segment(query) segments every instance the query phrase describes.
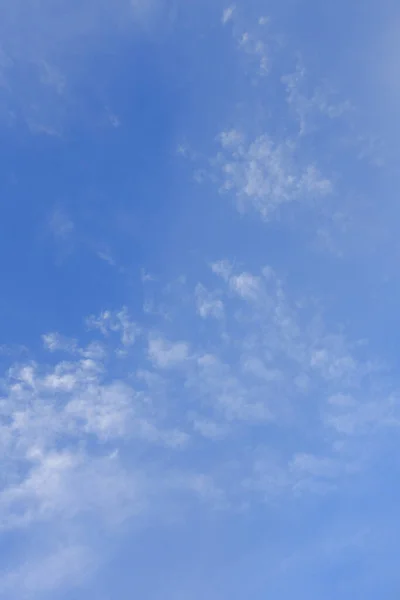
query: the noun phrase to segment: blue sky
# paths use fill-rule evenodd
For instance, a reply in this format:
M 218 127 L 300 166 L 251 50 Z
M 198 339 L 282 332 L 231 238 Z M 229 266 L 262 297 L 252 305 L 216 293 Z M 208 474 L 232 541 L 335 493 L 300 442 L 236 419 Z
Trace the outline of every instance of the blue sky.
M 399 188 L 399 6 L 391 0 L 326 3 L 313 0 L 184 2 L 180 0 L 56 0 L 0 2 L 0 364 L 1 368 L 0 439 L 2 461 L 0 496 L 0 597 L 6 599 L 212 599 L 398 599 L 398 537 L 400 394 L 398 342 Z

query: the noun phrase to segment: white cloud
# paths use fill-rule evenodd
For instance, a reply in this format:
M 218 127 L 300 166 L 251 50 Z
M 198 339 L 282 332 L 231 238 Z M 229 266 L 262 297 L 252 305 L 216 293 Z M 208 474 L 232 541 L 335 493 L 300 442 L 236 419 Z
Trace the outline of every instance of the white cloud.
M 183 342 L 179 342 L 173 343 L 161 337 L 151 336 L 149 340 L 148 349 L 149 358 L 152 360 L 155 365 L 163 369 L 178 366 L 186 361 L 189 356 L 189 349 L 187 344 Z
M 256 58 L 258 65 L 258 75 L 264 76 L 268 74 L 270 69 L 270 61 L 268 47 L 264 41 L 256 36 L 246 31 L 240 35 L 238 41 L 240 49 L 250 56 Z
M 304 66 L 298 64 L 295 71 L 290 74 L 282 76 L 282 82 L 285 86 L 286 90 L 286 99 L 298 122 L 299 130 L 299 134 L 302 135 L 313 133 L 321 127 L 321 118 L 325 117 L 329 120 L 348 116 L 352 109 L 350 102 L 346 100 L 340 100 L 336 98 L 337 95 L 325 85 L 320 85 L 308 92 L 307 88 L 310 84 L 307 81 L 307 74 Z
M 204 501 L 216 508 L 221 508 L 225 506 L 226 502 L 224 497 L 224 493 L 215 483 L 210 476 L 202 474 L 190 474 L 183 479 L 180 485 L 188 488 Z
M 127 308 L 106 310 L 86 320 L 93 341 L 65 337 L 55 332 L 42 335 L 47 358 L 25 359 L 12 366 L 1 379 L 0 416 L 0 446 L 3 462 L 0 478 L 0 529 L 29 537 L 39 530 L 46 541 L 31 558 L 0 579 L 0 592 L 15 597 L 39 597 L 83 580 L 96 566 L 110 535 L 170 516 L 169 512 L 182 514 L 194 498 L 213 508 L 236 511 L 273 500 L 288 505 L 295 496 L 335 492 L 344 483 L 360 493 L 358 476 L 379 465 L 379 458 L 390 451 L 390 438 L 398 433 L 400 416 L 395 374 L 381 376 L 367 348 L 362 350 L 339 329 L 323 321 L 313 303 L 285 286 L 272 268 L 241 267 L 228 259 L 210 265 L 215 276 L 192 287 L 183 277 L 161 291 L 158 304 L 159 280 L 142 271 L 142 283 L 151 281 L 154 297 L 146 303 L 145 316 L 133 321 Z M 221 192 L 234 197 L 240 211 L 256 211 L 264 220 L 296 214 L 296 205 L 312 206 L 335 190 L 314 150 L 311 136 L 323 117 L 328 122 L 344 117 L 352 109 L 323 86 L 310 85 L 301 67 L 293 74 L 280 79 L 276 120 L 266 95 L 259 104 L 237 103 L 240 127 L 218 123 L 218 156 L 207 164 L 217 171 Z M 92 0 L 65 7 L 65 19 L 55 18 L 51 1 L 31 6 L 32 24 L 24 41 L 18 32 L 7 30 L 17 15 L 26 18 L 25 7 L 5 3 L 0 9 L 0 32 L 4 32 L 0 69 L 4 93 L 11 108 L 16 94 L 13 84 L 14 63 L 31 74 L 27 94 L 18 94 L 22 117 L 33 132 L 60 133 L 71 116 L 63 112 L 69 105 L 79 109 L 75 89 L 86 73 L 85 57 L 93 54 L 98 39 L 112 40 L 112 31 L 130 32 L 133 21 L 146 30 L 156 15 L 167 15 L 160 2 L 104 1 L 95 6 Z M 278 74 L 273 71 L 272 41 L 261 28 L 241 27 L 233 5 L 223 11 L 222 22 L 231 26 L 235 47 L 245 68 L 237 79 L 251 83 L 242 95 L 252 97 Z M 65 210 L 54 210 L 49 227 L 57 242 L 72 244 L 77 228 Z M 78 69 L 68 67 L 78 38 L 83 49 Z M 120 125 L 111 108 L 103 106 L 109 126 Z M 113 267 L 117 263 L 105 250 L 96 254 Z M 197 160 L 199 155 L 184 147 L 181 154 Z M 318 224 L 317 231 L 330 240 L 329 231 Z M 259 17 L 258 25 L 267 26 L 268 18 Z M 236 120 L 233 109 L 226 118 Z
M 263 218 L 267 220 L 284 205 L 295 202 L 301 202 L 312 205 L 313 201 L 332 192 L 332 183 L 320 174 L 316 166 L 312 164 L 301 165 L 295 158 L 296 152 L 296 144 L 289 140 L 276 143 L 267 135 L 262 135 L 249 143 L 244 142 L 237 132 L 223 132 L 220 136 L 222 150 L 219 154 L 217 160 L 221 176 L 221 192 L 233 192 L 236 196 L 239 210 L 245 211 L 251 208 L 260 213 Z
M 118 311 L 104 311 L 98 316 L 92 316 L 87 319 L 87 324 L 89 328 L 98 329 L 104 336 L 108 336 L 112 332 L 118 332 L 120 335 L 120 339 L 123 347 L 128 347 L 134 344 L 135 341 L 140 332 L 140 329 L 136 323 L 130 319 L 126 306 Z
M 225 149 L 241 147 L 245 140 L 244 136 L 238 130 L 233 129 L 231 130 L 222 132 L 217 136 L 217 140 L 220 142 L 221 146 Z
M 239 61 L 244 73 L 249 79 L 252 84 L 257 84 L 260 79 L 263 79 L 270 73 L 273 42 L 270 36 L 267 38 L 265 27 L 269 22 L 268 17 L 260 17 L 257 22 L 258 26 L 244 25 L 245 20 L 241 12 L 237 11 L 235 5 L 227 8 L 223 11 L 222 22 L 223 26 L 230 22 L 232 25 L 232 34 L 236 47 L 239 52 Z M 262 25 L 264 30 L 259 29 Z
M 76 340 L 71 340 L 62 336 L 56 332 L 45 334 L 42 337 L 44 346 L 48 350 L 52 352 L 59 351 L 63 351 L 69 353 L 74 353 L 77 348 L 77 344 Z
M 244 272 L 240 274 L 232 276 L 229 281 L 231 289 L 239 295 L 245 298 L 256 300 L 259 296 L 261 291 L 259 278 L 249 273 Z
M 243 363 L 243 367 L 244 371 L 250 373 L 259 378 L 266 381 L 277 381 L 281 380 L 285 376 L 280 369 L 274 368 L 269 368 L 265 365 L 263 361 L 256 357 L 246 357 Z
M 99 2 L 92 0 L 83 0 L 77 4 L 59 1 L 56 8 L 51 0 L 44 0 L 39 3 L 22 1 L 1 3 L 0 10 L 0 103 L 2 110 L 0 121 L 10 126 L 22 122 L 34 134 L 55 135 L 61 137 L 71 124 L 90 118 L 90 122 L 114 128 L 118 121 L 102 95 L 98 94 L 99 109 L 91 115 L 85 109 L 86 98 L 82 89 L 82 82 L 93 67 L 92 58 L 97 55 L 100 71 L 105 38 L 109 45 L 117 35 L 121 40 L 127 35 L 135 35 L 139 29 L 150 32 L 160 18 L 168 19 L 168 11 L 162 10 L 163 3 L 156 0 L 103 0 Z M 96 86 L 92 86 L 92 93 L 97 93 Z
M 212 271 L 216 274 L 220 276 L 226 281 L 228 280 L 231 274 L 233 267 L 233 266 L 229 261 L 225 260 L 221 260 L 216 262 L 211 265 Z
M 207 290 L 203 285 L 199 284 L 196 286 L 195 293 L 197 309 L 199 314 L 202 318 L 213 317 L 217 319 L 222 319 L 224 312 L 224 307 L 222 302 L 217 295 L 209 292 Z
M 76 585 L 83 582 L 94 569 L 95 565 L 95 560 L 90 549 L 82 545 L 60 543 L 58 547 L 50 553 L 39 556 L 26 562 L 17 568 L 0 577 L 0 592 L 15 597 L 23 598 L 28 597 L 35 597 L 39 594 L 57 592 L 58 589 L 70 586 L 72 581 Z
M 224 25 L 231 20 L 232 20 L 235 10 L 235 6 L 233 5 L 229 7 L 228 7 L 225 9 L 224 9 L 222 17 L 222 22 Z
M 396 429 L 400 425 L 399 404 L 397 395 L 391 394 L 381 397 L 378 402 L 375 398 L 369 398 L 370 394 L 365 394 L 364 398 L 356 398 L 349 394 L 337 394 L 328 398 L 328 403 L 324 416 L 326 425 L 336 431 L 340 436 L 349 437 L 347 436 L 364 437 L 376 433 L 385 429 L 390 432 L 392 428 Z
M 193 427 L 195 431 L 199 432 L 202 436 L 206 438 L 217 439 L 221 439 L 225 437 L 228 433 L 228 429 L 227 425 L 218 424 L 215 421 L 202 419 L 195 416 L 193 420 Z
M 305 453 L 301 453 L 294 456 L 291 462 L 290 467 L 293 472 L 298 473 L 300 477 L 304 474 L 313 477 L 329 479 L 335 479 L 338 474 L 338 465 L 332 458 L 318 457 Z
M 189 285 L 182 281 L 178 290 L 173 285 L 159 295 L 173 316 L 158 330 L 144 328 L 131 351 L 117 361 L 114 354 L 131 323 L 127 311 L 104 312 L 90 324 L 105 335 L 104 343 L 90 342 L 84 346 L 53 333 L 43 337 L 53 362 L 57 351 L 69 353 L 68 359 L 50 365 L 29 361 L 14 365 L 4 377 L 1 404 L 0 446 L 4 459 L 0 496 L 0 524 L 3 529 L 28 531 L 36 525 L 54 530 L 57 540 L 64 535 L 57 524 L 79 531 L 79 543 L 94 550 L 84 524 L 88 520 L 100 530 L 117 531 L 139 515 L 151 515 L 157 506 L 158 518 L 171 506 L 187 507 L 195 499 L 219 509 L 230 509 L 283 497 L 288 501 L 298 495 L 330 493 L 368 468 L 371 459 L 384 450 L 383 437 L 400 425 L 399 403 L 395 394 L 375 395 L 370 392 L 371 380 L 379 391 L 380 375 L 370 359 L 361 358 L 366 348 L 350 343 L 342 333 L 329 331 L 303 298 L 300 304 L 269 266 L 255 273 L 239 269 L 228 261 L 216 261 L 210 268 L 218 277 L 216 290 L 199 283 L 189 304 Z M 219 299 L 224 307 L 224 320 L 204 337 L 199 335 L 204 325 L 204 298 Z M 170 341 L 174 331 L 180 331 L 180 341 Z M 180 318 L 189 305 L 192 317 Z M 71 562 L 71 578 L 76 576 Z
M 65 411 L 67 415 L 77 421 L 80 421 L 83 430 L 89 433 L 95 433 L 98 438 L 110 439 L 124 437 L 129 432 L 135 409 L 135 404 L 139 401 L 135 398 L 135 394 L 132 389 L 120 382 L 116 382 L 109 385 L 105 385 L 101 387 L 95 386 L 85 390 L 72 399 L 66 406 Z
M 201 403 L 198 408 L 200 412 L 205 410 L 213 416 L 204 422 L 204 417 L 196 415 L 195 420 L 197 430 L 207 437 L 214 437 L 217 432 L 219 437 L 224 431 L 230 431 L 225 426 L 234 423 L 253 423 L 269 421 L 272 416 L 269 404 L 269 396 L 265 393 L 261 393 L 257 386 L 246 385 L 245 381 L 240 376 L 240 370 L 236 367 L 235 363 L 231 364 L 214 355 L 199 356 L 198 363 L 198 369 L 188 374 L 186 385 L 191 398 L 198 398 Z
M 70 239 L 73 234 L 74 234 L 75 226 L 73 222 L 67 213 L 61 208 L 56 208 L 50 217 L 49 226 L 52 233 L 59 241 L 65 242 Z

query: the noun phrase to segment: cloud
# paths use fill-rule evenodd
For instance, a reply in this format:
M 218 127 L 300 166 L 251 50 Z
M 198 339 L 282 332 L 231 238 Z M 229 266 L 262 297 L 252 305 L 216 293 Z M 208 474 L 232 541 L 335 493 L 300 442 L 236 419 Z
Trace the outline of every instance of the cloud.
M 204 438 L 219 439 L 225 438 L 227 435 L 229 430 L 227 424 L 219 424 L 214 421 L 202 419 L 194 416 L 193 421 L 193 427 L 195 431 L 201 434 Z
M 232 290 L 239 295 L 244 298 L 253 299 L 258 299 L 260 292 L 260 281 L 258 277 L 253 275 L 249 273 L 243 272 L 238 275 L 234 275 L 229 279 L 229 283 Z
M 224 307 L 222 301 L 214 294 L 209 293 L 206 288 L 202 284 L 198 284 L 195 289 L 195 293 L 197 308 L 199 315 L 204 318 L 211 317 L 218 319 L 222 319 L 224 312 Z
M 266 17 L 259 17 L 257 25 L 255 26 L 248 22 L 241 7 L 232 5 L 223 11 L 221 22 L 223 26 L 231 25 L 232 37 L 236 45 L 237 56 L 245 74 L 253 84 L 256 84 L 259 78 L 264 79 L 270 72 L 274 44 L 272 38 L 266 30 L 261 31 L 260 27 L 266 28 L 270 20 Z
M 293 73 L 281 76 L 281 79 L 286 89 L 286 100 L 290 108 L 293 112 L 298 123 L 300 136 L 312 133 L 324 127 L 323 119 L 325 118 L 329 120 L 350 117 L 351 113 L 354 109 L 348 100 L 339 100 L 333 90 L 329 89 L 326 83 L 318 85 L 313 88 L 307 80 L 307 73 L 305 67 L 298 63 L 296 69 Z
M 94 566 L 91 551 L 83 546 L 71 544 L 61 544 L 58 548 L 51 553 L 26 562 L 19 567 L 0 578 L 0 591 L 4 594 L 17 594 L 19 598 L 33 597 L 39 594 L 55 592 L 59 589 L 67 587 L 71 581 L 84 581 L 93 570 Z
M 43 343 L 46 349 L 52 352 L 59 351 L 63 351 L 68 353 L 72 353 L 76 352 L 77 348 L 77 341 L 66 338 L 57 333 L 53 332 L 53 333 L 44 334 L 42 337 Z
M 31 465 L 30 472 L 22 482 L 9 486 L 0 496 L 2 518 L 1 529 L 25 528 L 38 523 L 55 523 L 60 518 L 64 522 L 71 521 L 81 515 L 89 514 L 98 517 L 103 525 L 121 521 L 137 512 L 143 500 L 139 491 L 139 476 L 135 479 L 129 474 L 120 469 L 119 464 L 113 464 L 113 458 L 106 457 L 102 458 L 88 457 L 85 453 L 67 450 L 59 451 L 54 450 L 45 452 L 35 447 L 29 449 L 27 459 Z M 20 507 L 26 507 L 23 512 Z
M 297 154 L 296 142 L 289 140 L 274 142 L 269 135 L 262 135 L 249 142 L 245 141 L 245 136 L 234 130 L 221 133 L 218 138 L 221 150 L 218 154 L 215 162 L 218 167 L 221 183 L 221 193 L 232 192 L 236 197 L 239 211 L 256 210 L 264 220 L 268 220 L 286 205 L 301 202 L 312 206 L 314 202 L 320 198 L 332 193 L 333 185 L 331 181 L 322 175 L 314 163 L 302 164 L 295 158 Z
M 113 540 L 122 534 L 182 516 L 198 520 L 200 510 L 223 510 L 235 515 L 246 510 L 258 517 L 268 506 L 268 518 L 298 514 L 299 500 L 314 507 L 316 499 L 336 497 L 341 505 L 378 481 L 376 471 L 392 455 L 400 422 L 397 374 L 381 368 L 369 346 L 352 337 L 323 313 L 315 299 L 298 290 L 298 262 L 290 263 L 296 272 L 284 266 L 285 282 L 273 266 L 254 267 L 261 259 L 257 253 L 246 261 L 216 260 L 202 278 L 195 272 L 165 286 L 142 270 L 142 284 L 151 283 L 153 298 L 133 319 L 128 306 L 106 309 L 85 319 L 86 330 L 70 338 L 56 331 L 42 334 L 43 349 L 19 357 L 5 356 L 10 365 L 2 372 L 0 404 L 0 448 L 4 459 L 0 482 L 0 527 L 6 536 L 40 541 L 0 579 L 0 591 L 12 597 L 37 597 L 79 584 L 96 571 Z M 337 181 L 314 145 L 320 125 L 339 121 L 352 110 L 350 103 L 339 101 L 327 86 L 311 83 L 302 67 L 290 75 L 274 64 L 271 39 L 259 29 L 241 26 L 239 10 L 227 7 L 221 21 L 231 27 L 235 46 L 246 66 L 242 81 L 252 81 L 238 105 L 246 106 L 236 124 L 234 110 L 217 126 L 216 153 L 204 170 L 241 212 L 254 212 L 265 221 L 298 217 L 297 207 L 313 209 L 312 225 L 330 241 L 332 229 L 317 218 L 330 197 L 337 201 Z M 16 96 L 21 97 L 21 116 L 34 132 L 58 133 L 71 117 L 68 106 L 76 106 L 76 86 L 85 74 L 85 57 L 95 56 L 102 38 L 113 44 L 113 32 L 132 32 L 133 22 L 147 31 L 155 14 L 165 14 L 158 3 L 101 2 L 95 7 L 87 0 L 79 7 L 42 3 L 43 22 L 37 5 L 0 8 L 5 48 L 1 57 L 3 99 L 12 113 Z M 50 219 L 50 230 L 58 243 L 71 243 L 77 227 L 65 211 L 57 208 Z M 26 47 L 5 30 L 19 11 L 31 17 L 37 31 L 27 30 Z M 258 111 L 254 97 L 272 81 L 278 81 L 277 105 Z M 75 51 L 78 38 L 82 44 L 82 65 L 68 69 L 68 59 Z M 27 64 L 31 78 L 26 97 L 19 93 L 16 78 L 21 67 L 23 89 Z M 107 251 L 97 255 L 114 267 L 116 263 Z M 268 19 L 260 16 L 257 27 L 268 25 Z
M 58 206 L 50 213 L 47 225 L 48 233 L 54 245 L 56 261 L 59 265 L 62 264 L 66 257 L 70 256 L 77 248 L 77 233 L 75 223 L 65 209 L 61 206 Z
M 164 369 L 176 366 L 178 366 L 187 360 L 189 356 L 189 349 L 187 344 L 183 342 L 179 342 L 173 343 L 160 337 L 155 336 L 151 336 L 149 340 L 148 351 L 149 357 L 156 366 Z
M 110 311 L 104 311 L 98 316 L 93 315 L 87 319 L 87 326 L 92 329 L 97 329 L 106 337 L 111 333 L 119 333 L 122 346 L 125 348 L 134 344 L 136 339 L 140 332 L 140 329 L 137 324 L 132 321 L 128 315 L 127 307 L 123 307 L 121 310 L 112 312 Z
M 212 262 L 211 268 L 214 273 L 222 277 L 225 281 L 229 280 L 231 274 L 233 269 L 233 265 L 227 260 L 220 260 L 213 263 Z
M 364 161 L 376 166 L 384 164 L 382 143 L 360 123 L 360 111 L 350 96 L 336 87 L 329 79 L 316 76 L 307 66 L 301 52 L 291 47 L 290 40 L 277 31 L 273 20 L 237 5 L 233 13 L 226 8 L 227 23 L 232 31 L 232 51 L 236 61 L 235 75 L 237 79 L 235 101 L 230 103 L 225 116 L 220 117 L 215 129 L 217 150 L 206 149 L 207 159 L 201 160 L 202 148 L 197 148 L 195 154 L 195 179 L 200 183 L 209 182 L 218 184 L 220 193 L 242 213 L 256 213 L 267 223 L 278 221 L 299 238 L 308 229 L 312 233 L 311 245 L 342 259 L 355 238 L 361 236 L 366 240 L 366 231 L 360 232 L 366 216 L 357 200 L 357 192 L 346 185 L 342 176 L 344 165 L 353 165 L 354 172 L 360 168 L 359 162 Z M 301 220 L 301 224 L 293 231 L 293 223 Z M 322 142 L 324 151 L 319 151 Z
M 91 94 L 96 94 L 100 107 L 90 115 L 86 108 L 87 98 L 83 91 L 85 78 L 93 75 L 93 55 L 98 65 L 102 64 L 105 38 L 109 49 L 117 39 L 121 41 L 128 35 L 134 35 L 140 30 L 150 31 L 162 4 L 156 0 L 103 0 L 99 1 L 85 0 L 75 5 L 63 0 L 56 3 L 47 0 L 37 3 L 30 1 L 18 0 L 14 2 L 2 2 L 0 9 L 0 34 L 1 38 L 0 57 L 0 122 L 7 126 L 24 125 L 31 133 L 62 136 L 73 123 L 114 127 L 117 122 L 104 97 L 96 84 L 92 85 Z M 101 78 L 101 65 L 96 75 Z
M 235 6 L 233 5 L 224 9 L 222 17 L 222 22 L 224 25 L 231 20 L 235 11 Z
M 28 532 L 39 526 L 50 531 L 49 544 L 68 544 L 64 529 L 75 531 L 77 548 L 87 548 L 90 566 L 101 560 L 103 544 L 93 543 L 92 528 L 115 535 L 140 519 L 168 518 L 168 510 L 188 511 L 195 501 L 216 510 L 238 511 L 242 507 L 312 496 L 338 493 L 344 483 L 355 485 L 383 453 L 400 423 L 399 405 L 395 389 L 387 390 L 379 370 L 362 345 L 327 327 L 304 299 L 300 303 L 270 266 L 255 272 L 245 271 L 226 260 L 213 262 L 207 288 L 199 281 L 191 290 L 188 283 L 167 286 L 159 295 L 173 317 L 155 328 L 140 321 L 140 335 L 125 338 L 133 322 L 126 308 L 88 319 L 93 332 L 103 337 L 101 345 L 95 338 L 84 345 L 55 333 L 42 336 L 51 364 L 29 360 L 11 366 L 2 381 L 0 444 L 4 460 L 0 498 L 0 526 L 3 530 Z M 204 337 L 200 335 L 210 309 L 200 312 L 206 298 L 218 299 L 224 307 L 224 319 Z M 32 590 L 41 585 L 41 570 L 33 566 L 19 566 L 2 583 L 4 589 L 18 589 L 16 573 L 32 568 Z M 73 557 L 73 545 L 70 560 L 65 559 L 65 573 L 70 566 L 71 583 L 81 580 Z M 64 584 L 64 570 L 48 584 Z M 179 341 L 171 341 L 173 330 L 181 333 Z M 116 349 L 125 348 L 125 355 L 116 355 Z M 183 317 L 190 306 L 192 317 Z
M 62 242 L 65 242 L 69 240 L 73 234 L 75 229 L 74 223 L 64 210 L 60 208 L 57 208 L 50 217 L 49 226 L 52 233 L 56 239 Z
M 258 63 L 258 75 L 265 76 L 269 73 L 270 63 L 269 53 L 265 42 L 246 31 L 247 32 L 242 33 L 238 40 L 239 48 L 245 52 L 249 56 L 256 59 Z

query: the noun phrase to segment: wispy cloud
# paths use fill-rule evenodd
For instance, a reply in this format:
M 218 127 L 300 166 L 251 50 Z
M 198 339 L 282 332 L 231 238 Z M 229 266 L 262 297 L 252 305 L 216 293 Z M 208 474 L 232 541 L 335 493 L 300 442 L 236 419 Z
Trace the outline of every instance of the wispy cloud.
M 187 360 L 189 356 L 189 349 L 187 343 L 183 342 L 171 342 L 157 335 L 151 335 L 149 341 L 148 351 L 151 361 L 158 367 L 167 368 L 179 365 Z
M 277 144 L 267 135 L 263 135 L 249 142 L 238 131 L 229 131 L 220 133 L 219 140 L 221 150 L 216 159 L 216 163 L 220 171 L 222 192 L 232 191 L 236 196 L 239 210 L 245 211 L 249 208 L 255 209 L 265 219 L 269 219 L 271 215 L 288 203 L 301 202 L 311 205 L 315 200 L 332 192 L 333 184 L 328 178 L 322 176 L 314 164 L 303 164 L 296 158 L 297 146 L 294 141 L 286 140 Z
M 70 239 L 73 234 L 75 228 L 74 224 L 72 220 L 66 212 L 60 208 L 56 208 L 50 217 L 49 222 L 49 226 L 51 231 L 55 238 L 63 242 L 65 242 Z
M 352 240 L 356 236 L 368 237 L 363 225 L 365 217 L 357 191 L 346 186 L 342 172 L 348 168 L 359 169 L 360 160 L 376 168 L 385 164 L 382 142 L 362 125 L 356 103 L 339 90 L 328 78 L 318 78 L 307 66 L 300 53 L 293 49 L 279 34 L 273 21 L 266 16 L 250 18 L 242 6 L 226 7 L 222 20 L 223 26 L 232 30 L 232 51 L 237 52 L 237 75 L 242 84 L 224 122 L 215 130 L 217 150 L 203 159 L 198 151 L 195 162 L 195 178 L 198 183 L 217 182 L 221 194 L 234 204 L 241 213 L 257 212 L 265 222 L 277 220 L 285 226 L 303 218 L 303 226 L 313 228 L 311 244 L 341 259 L 351 248 Z M 323 139 L 323 151 L 318 151 Z M 296 232 L 305 232 L 299 226 Z
M 0 590 L 2 594 L 17 594 L 22 598 L 57 592 L 58 589 L 68 586 L 71 580 L 83 582 L 92 571 L 94 566 L 91 551 L 83 546 L 70 544 L 61 544 L 58 548 L 50 554 L 38 557 L 33 561 L 28 561 L 13 571 L 0 578 Z
M 29 362 L 13 366 L 3 380 L 1 444 L 6 460 L 0 497 L 1 527 L 8 529 L 33 527 L 35 523 L 79 522 L 80 543 L 91 544 L 85 537 L 85 515 L 98 520 L 102 527 L 118 527 L 121 522 L 151 510 L 154 494 L 175 495 L 175 502 L 189 494 L 220 509 L 236 510 L 245 503 L 270 501 L 282 494 L 288 502 L 292 496 L 334 493 L 342 481 L 355 481 L 385 449 L 385 435 L 398 429 L 400 417 L 396 388 L 388 389 L 372 357 L 365 354 L 365 346 L 348 340 L 339 331 L 329 331 L 318 315 L 310 316 L 310 306 L 293 298 L 270 266 L 257 273 L 242 271 L 227 261 L 218 261 L 212 265 L 216 289 L 206 292 L 224 306 L 224 319 L 207 339 L 197 337 L 205 316 L 221 316 L 198 309 L 198 298 L 206 289 L 200 281 L 191 292 L 186 283 L 186 296 L 192 294 L 192 319 L 184 337 L 172 342 L 159 322 L 157 334 L 151 323 L 139 336 L 126 308 L 114 313 L 107 311 L 88 321 L 105 341 L 93 340 L 85 346 L 54 333 L 42 337 L 51 357 L 64 352 L 70 358 L 48 365 Z M 226 451 L 244 443 L 246 448 L 231 465 L 226 462 Z M 162 466 L 164 448 L 175 456 L 167 472 Z M 175 286 L 169 286 L 163 301 L 177 303 Z M 210 450 L 197 461 L 193 451 L 206 445 Z M 166 322 L 169 331 L 182 329 L 175 320 Z M 115 363 L 112 359 L 119 347 L 127 352 Z M 288 442 L 274 445 L 273 438 L 284 436 Z M 371 452 L 360 452 L 361 441 Z M 249 440 L 257 440 L 253 448 Z
M 217 294 L 210 293 L 201 283 L 196 286 L 195 292 L 197 309 L 200 316 L 204 318 L 213 317 L 217 319 L 221 319 L 224 313 L 224 309 L 223 302 L 219 299 Z
M 139 326 L 134 322 L 130 318 L 126 307 L 123 307 L 121 310 L 112 312 L 110 311 L 104 311 L 98 316 L 92 316 L 87 319 L 87 326 L 92 329 L 97 329 L 106 337 L 111 333 L 119 333 L 123 347 L 131 346 L 140 332 Z
M 62 2 L 55 8 L 52 2 L 46 0 L 38 5 L 31 2 L 4 2 L 0 8 L 1 57 L 0 62 L 0 102 L 3 108 L 1 120 L 9 125 L 22 124 L 28 127 L 31 133 L 62 136 L 72 123 L 82 122 L 88 118 L 85 108 L 85 100 L 80 89 L 92 56 L 102 51 L 104 35 L 108 36 L 109 41 L 144 29 L 148 32 L 161 9 L 161 3 L 156 0 L 117 0 L 117 2 L 85 0 L 76 6 Z M 98 99 L 102 106 L 93 117 L 97 125 L 105 124 L 110 127 L 118 126 L 118 121 L 100 92 Z
M 326 82 L 322 83 L 313 89 L 311 84 L 311 90 L 307 90 L 307 74 L 304 66 L 298 64 L 295 71 L 290 74 L 282 76 L 282 81 L 286 89 L 286 99 L 298 122 L 299 130 L 299 134 L 303 135 L 314 132 L 323 126 L 323 118 L 332 119 L 337 119 L 349 115 L 354 109 L 348 100 L 341 100 L 335 97 L 333 90 L 330 90 Z
M 225 24 L 229 22 L 232 18 L 234 14 L 235 10 L 235 6 L 233 5 L 224 9 L 222 17 L 222 23 Z
M 230 54 L 227 63 L 233 97 L 225 101 L 221 85 L 221 106 L 198 135 L 206 147 L 193 151 L 180 131 L 172 138 L 186 141 L 177 151 L 199 168 L 200 180 L 243 213 L 254 213 L 258 232 L 271 233 L 271 242 L 253 245 L 252 231 L 237 243 L 238 214 L 232 213 L 233 231 L 222 217 L 211 245 L 199 246 L 201 268 L 186 261 L 192 247 L 174 210 L 159 213 L 182 229 L 182 241 L 168 253 L 153 240 L 172 246 L 180 236 L 163 237 L 145 229 L 135 271 L 139 275 L 134 298 L 113 288 L 107 300 L 86 291 L 85 306 L 92 306 L 80 332 L 74 316 L 49 332 L 44 325 L 23 351 L 1 346 L 0 409 L 0 447 L 3 460 L 0 481 L 0 529 L 11 547 L 0 582 L 0 596 L 38 598 L 61 593 L 95 575 L 115 539 L 151 524 L 152 531 L 168 522 L 200 522 L 203 515 L 223 529 L 229 516 L 247 515 L 259 523 L 292 523 L 293 515 L 308 514 L 307 529 L 312 530 L 315 522 L 309 515 L 317 507 L 324 522 L 326 505 L 345 506 L 374 488 L 389 490 L 394 477 L 388 457 L 395 456 L 400 420 L 399 379 L 395 369 L 368 343 L 368 332 L 359 340 L 361 326 L 351 325 L 365 298 L 362 289 L 350 308 L 346 297 L 348 282 L 371 269 L 366 259 L 359 271 L 349 262 L 338 232 L 347 234 L 365 207 L 361 200 L 356 211 L 352 187 L 370 188 L 369 172 L 357 172 L 361 160 L 384 169 L 379 139 L 357 130 L 354 105 L 325 81 L 317 80 L 273 31 L 273 20 L 261 13 L 245 18 L 247 7 L 238 3 L 214 8 L 210 38 L 196 31 L 193 40 L 206 39 Z M 0 103 L 9 123 L 24 123 L 31 133 L 57 134 L 60 144 L 66 128 L 86 114 L 84 127 L 103 122 L 118 136 L 129 121 L 129 109 L 119 120 L 101 82 L 101 48 L 117 62 L 121 48 L 131 50 L 138 39 L 179 16 L 185 25 L 165 46 L 156 40 L 164 75 L 164 48 L 175 55 L 183 38 L 182 63 L 191 52 L 192 32 L 186 4 L 152 1 L 83 3 L 56 7 L 46 0 L 42 5 L 4 3 L 0 8 Z M 60 205 L 48 213 L 47 231 L 62 252 L 77 248 L 77 237 L 97 258 L 127 275 L 118 263 L 131 264 L 132 246 L 102 239 L 100 244 L 89 244 L 77 214 Z M 369 542 L 352 522 L 348 531 L 329 529 L 326 539 L 296 544 L 273 562 L 281 577 L 328 556 Z M 145 140 L 135 140 L 151 166 L 148 172 L 136 156 L 129 164 L 137 190 L 147 190 L 146 176 L 158 183 L 159 155 L 146 128 Z M 314 256 L 315 240 L 343 263 L 339 268 Z M 124 165 L 127 135 L 111 145 L 112 160 Z M 198 71 L 188 60 L 190 75 L 170 84 L 176 97 Z M 94 112 L 85 110 L 87 88 L 83 84 L 90 63 Z M 143 78 L 147 87 L 153 46 L 143 52 Z M 143 193 L 151 224 L 157 210 Z M 141 268 L 148 250 L 151 274 Z M 157 272 L 157 252 L 162 255 L 164 272 Z M 211 510 L 224 515 L 218 523 L 209 518 Z M 169 99 L 161 98 L 161 112 L 170 110 Z M 285 238 L 290 221 L 296 240 Z M 174 165 L 168 164 L 168 176 L 175 180 Z M 29 25 L 14 29 L 16 17 Z M 214 235 L 208 221 L 203 236 Z M 139 120 L 147 101 L 140 100 Z M 215 251 L 217 260 L 205 266 Z M 279 532 L 280 540 L 292 525 Z M 368 533 L 377 526 L 367 522 Z

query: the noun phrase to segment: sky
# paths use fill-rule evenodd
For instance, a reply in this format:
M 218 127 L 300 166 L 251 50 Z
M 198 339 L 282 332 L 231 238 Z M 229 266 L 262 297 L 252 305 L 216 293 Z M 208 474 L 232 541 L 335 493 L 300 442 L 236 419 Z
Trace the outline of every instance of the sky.
M 222 600 L 397 599 L 399 594 L 400 404 L 399 309 L 399 196 L 400 6 L 395 1 L 239 0 L 233 4 L 219 0 L 0 0 L 0 589 L 0 599 L 55 600 Z

